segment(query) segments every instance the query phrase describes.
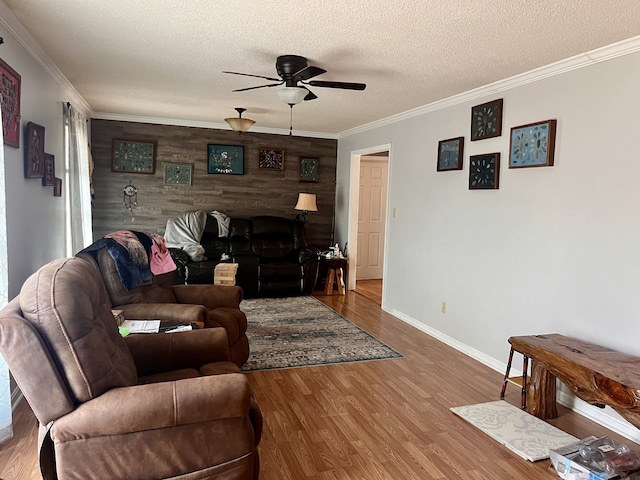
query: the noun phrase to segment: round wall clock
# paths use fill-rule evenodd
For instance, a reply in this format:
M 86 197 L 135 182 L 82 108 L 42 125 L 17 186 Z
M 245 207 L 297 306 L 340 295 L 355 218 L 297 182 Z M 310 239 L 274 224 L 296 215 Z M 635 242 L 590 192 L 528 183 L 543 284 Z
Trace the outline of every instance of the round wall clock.
M 502 127 L 502 113 L 503 99 L 499 99 L 472 107 L 471 132 L 471 141 L 500 136 Z
M 469 189 L 499 189 L 499 183 L 500 153 L 487 154 L 471 156 L 469 160 Z

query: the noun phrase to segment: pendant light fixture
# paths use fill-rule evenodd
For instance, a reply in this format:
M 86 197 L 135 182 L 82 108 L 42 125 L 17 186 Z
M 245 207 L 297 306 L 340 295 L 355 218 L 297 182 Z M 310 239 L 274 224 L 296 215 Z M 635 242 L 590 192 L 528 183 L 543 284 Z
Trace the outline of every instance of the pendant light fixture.
M 242 118 L 242 113 L 247 109 L 238 107 L 234 109 L 239 113 L 239 117 L 235 117 L 225 118 L 225 121 L 229 124 L 232 129 L 240 134 L 248 131 L 251 126 L 255 123 L 255 121 L 247 118 Z

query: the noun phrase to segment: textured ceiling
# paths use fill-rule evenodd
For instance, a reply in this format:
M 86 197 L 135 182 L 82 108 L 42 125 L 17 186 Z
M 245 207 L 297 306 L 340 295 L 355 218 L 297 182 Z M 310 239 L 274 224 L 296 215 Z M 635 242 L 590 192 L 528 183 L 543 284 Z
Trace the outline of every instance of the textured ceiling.
M 278 100 L 274 87 L 232 94 L 232 90 L 268 83 L 259 79 L 223 74 L 225 70 L 275 77 L 275 60 L 278 55 L 293 54 L 306 56 L 311 64 L 328 70 L 315 79 L 367 83 L 367 89 L 362 92 L 312 87 L 318 99 L 301 103 L 293 109 L 293 130 L 334 134 L 418 107 L 594 49 L 640 35 L 640 1 L 564 0 L 517 1 L 513 0 L 353 0 L 126 0 L 3 0 L 98 116 L 140 116 L 198 122 L 222 123 L 224 118 L 237 115 L 233 107 L 247 107 L 244 116 L 256 120 L 256 126 L 289 130 L 289 107 Z

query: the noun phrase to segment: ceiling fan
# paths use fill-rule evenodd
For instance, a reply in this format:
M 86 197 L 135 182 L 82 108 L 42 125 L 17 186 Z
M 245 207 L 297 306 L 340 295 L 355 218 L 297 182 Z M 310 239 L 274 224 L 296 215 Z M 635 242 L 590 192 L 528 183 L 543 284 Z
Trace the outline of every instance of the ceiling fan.
M 306 58 L 298 55 L 285 55 L 277 57 L 276 70 L 280 78 L 270 77 L 244 73 L 224 71 L 223 73 L 246 76 L 264 79 L 274 83 L 267 84 L 233 90 L 233 92 L 237 92 L 269 87 L 285 86 L 277 91 L 278 95 L 283 102 L 293 105 L 305 100 L 306 101 L 316 99 L 316 95 L 305 86 L 320 87 L 354 90 L 362 90 L 366 89 L 366 84 L 362 83 L 310 80 L 327 72 L 323 68 L 309 66 Z

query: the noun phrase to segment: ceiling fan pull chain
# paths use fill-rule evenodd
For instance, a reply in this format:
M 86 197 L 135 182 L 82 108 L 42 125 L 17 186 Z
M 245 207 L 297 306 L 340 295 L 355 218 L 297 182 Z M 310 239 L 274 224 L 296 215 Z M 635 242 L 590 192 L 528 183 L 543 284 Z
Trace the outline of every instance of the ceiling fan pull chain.
M 294 104 L 289 104 L 290 108 L 290 134 L 288 135 L 292 136 L 292 113 Z

